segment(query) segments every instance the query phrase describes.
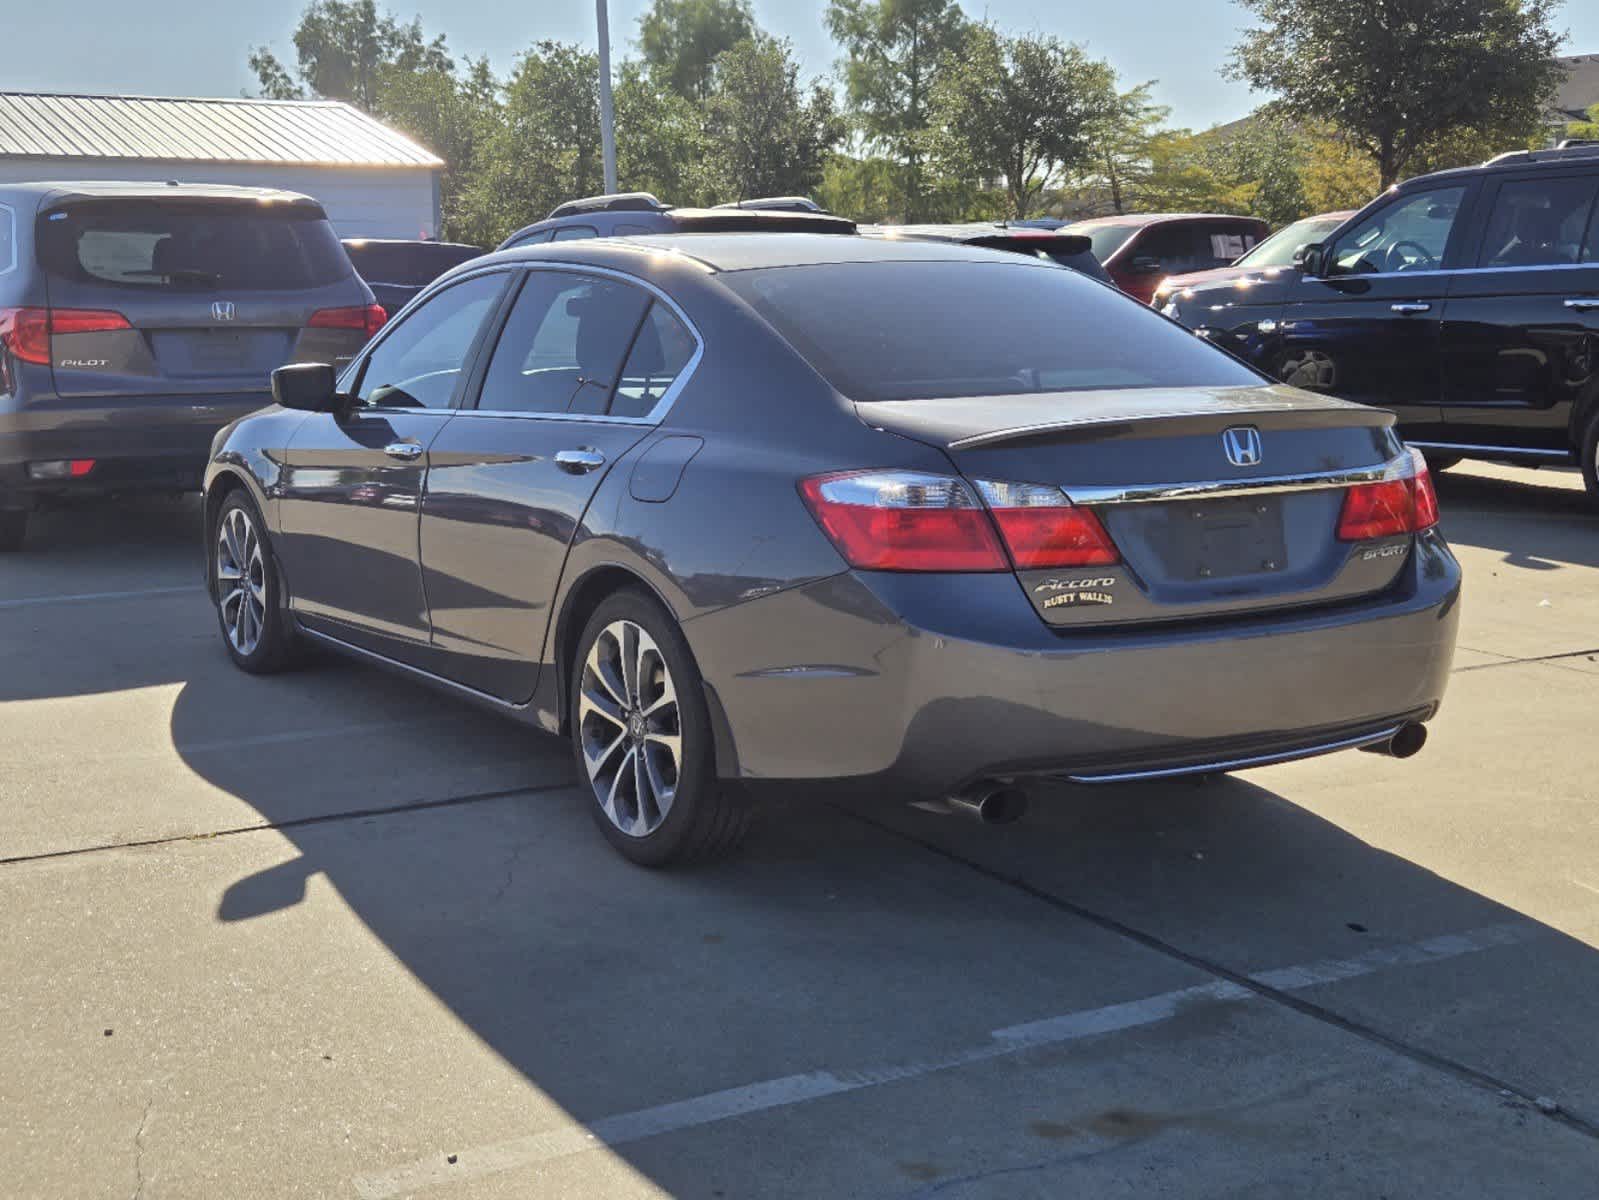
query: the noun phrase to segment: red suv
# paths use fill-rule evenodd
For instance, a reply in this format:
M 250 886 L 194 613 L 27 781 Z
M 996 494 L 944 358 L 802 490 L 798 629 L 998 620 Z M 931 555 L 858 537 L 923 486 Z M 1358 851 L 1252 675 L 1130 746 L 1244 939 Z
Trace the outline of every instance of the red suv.
M 1148 304 L 1158 284 L 1168 275 L 1187 274 L 1229 265 L 1266 237 L 1270 229 L 1262 219 L 1244 216 L 1203 214 L 1127 214 L 1088 220 L 1068 225 L 1058 232 L 1089 236 L 1094 252 L 1121 290 Z

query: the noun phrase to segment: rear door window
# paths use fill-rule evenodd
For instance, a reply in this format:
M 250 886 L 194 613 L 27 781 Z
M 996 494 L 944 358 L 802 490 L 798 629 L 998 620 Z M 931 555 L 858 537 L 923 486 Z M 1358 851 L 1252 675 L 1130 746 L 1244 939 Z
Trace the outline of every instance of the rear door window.
M 532 271 L 518 295 L 494 350 L 477 405 L 483 411 L 599 414 L 606 412 L 624 359 L 650 300 L 641 290 L 615 280 L 568 272 Z
M 692 360 L 699 346 L 694 336 L 674 314 L 659 301 L 653 301 L 646 319 L 642 323 L 621 373 L 609 411 L 614 416 L 643 417 L 649 414 Z
M 365 362 L 357 392 L 359 398 L 376 407 L 441 409 L 450 407 L 482 326 L 498 300 L 508 278 L 507 272 L 494 272 L 467 279 L 439 290 L 385 334 Z
M 302 205 L 273 208 L 254 203 L 133 201 L 82 203 L 44 213 L 39 222 L 39 258 L 47 273 L 73 282 L 143 290 L 194 291 L 300 290 L 327 286 L 351 277 L 349 259 L 321 210 Z
M 1497 190 L 1477 261 L 1480 267 L 1510 267 L 1575 264 L 1583 260 L 1584 244 L 1591 226 L 1599 190 L 1599 173 L 1583 176 L 1506 181 Z

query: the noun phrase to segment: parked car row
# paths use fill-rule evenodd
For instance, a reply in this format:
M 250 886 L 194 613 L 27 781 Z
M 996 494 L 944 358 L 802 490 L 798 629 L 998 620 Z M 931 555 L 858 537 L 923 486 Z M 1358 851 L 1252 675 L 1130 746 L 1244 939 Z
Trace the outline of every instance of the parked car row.
M 1591 497 L 1599 494 L 1599 144 L 1505 154 L 1481 166 L 1441 172 L 1402 183 L 1301 251 L 1293 268 L 1188 284 L 1174 291 L 1163 311 L 1275 378 L 1307 390 L 1345 398 L 1398 413 L 1400 433 L 1442 469 L 1464 456 L 1541 464 L 1579 464 Z

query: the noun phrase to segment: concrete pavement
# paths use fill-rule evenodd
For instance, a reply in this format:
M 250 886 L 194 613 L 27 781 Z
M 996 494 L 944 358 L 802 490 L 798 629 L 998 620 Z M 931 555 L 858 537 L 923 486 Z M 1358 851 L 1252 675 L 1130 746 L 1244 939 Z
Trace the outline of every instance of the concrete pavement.
M 1051 790 L 1023 824 L 994 832 L 903 807 L 848 813 L 819 796 L 773 816 L 736 860 L 698 873 L 643 873 L 616 859 L 591 827 L 563 745 L 366 668 L 332 661 L 268 681 L 242 677 L 224 659 L 198 581 L 194 504 L 153 502 L 48 518 L 31 550 L 0 567 L 0 1013 L 0 1192 L 21 1197 L 1032 1196 L 1582 1196 L 1599 1176 L 1599 867 L 1599 742 L 1592 730 L 1599 648 L 1599 528 L 1570 473 L 1466 465 L 1440 478 L 1447 530 L 1468 571 L 1461 654 L 1431 745 L 1408 763 L 1349 753 L 1198 786 Z

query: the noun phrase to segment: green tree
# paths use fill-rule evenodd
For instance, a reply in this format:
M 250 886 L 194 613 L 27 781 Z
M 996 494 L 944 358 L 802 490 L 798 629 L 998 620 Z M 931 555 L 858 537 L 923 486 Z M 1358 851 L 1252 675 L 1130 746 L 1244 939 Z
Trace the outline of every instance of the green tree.
M 639 46 L 645 64 L 655 79 L 681 96 L 700 101 L 708 95 L 715 59 L 721 54 L 758 33 L 748 0 L 655 0 L 639 20 Z
M 1104 128 L 1118 102 L 1114 73 L 1106 62 L 1090 59 L 1083 50 L 1052 37 L 1007 37 L 987 24 L 970 28 L 959 50 L 949 57 L 932 90 L 927 141 L 932 162 L 949 175 L 973 183 L 1003 185 L 1010 217 L 1024 218 L 1032 212 L 1045 191 L 1093 163 L 1097 150 L 1095 134 Z
M 478 165 L 461 196 L 462 223 L 478 232 L 479 240 L 492 244 L 522 225 L 539 219 L 564 200 L 599 192 L 603 186 L 598 108 L 598 54 L 568 43 L 541 41 L 519 57 L 502 94 L 502 118 L 485 139 Z
M 1122 213 L 1136 209 L 1147 186 L 1152 165 L 1152 146 L 1170 112 L 1169 108 L 1153 103 L 1150 94 L 1153 83 L 1149 82 L 1118 94 L 1094 134 L 1096 153 L 1081 184 L 1104 189 L 1108 195 L 1111 212 Z
M 1559 77 L 1554 53 L 1562 38 L 1550 24 L 1558 0 L 1238 0 L 1259 21 L 1235 48 L 1228 72 L 1259 90 L 1275 93 L 1282 113 L 1292 119 L 1326 121 L 1373 158 L 1382 189 L 1396 182 L 1428 144 L 1463 126 L 1494 136 L 1512 135 L 1534 122 Z
M 821 183 L 828 153 L 844 139 L 846 130 L 831 91 L 820 81 L 802 88 L 789 42 L 759 34 L 723 53 L 716 60 L 710 92 L 705 104 L 706 167 L 716 195 L 725 200 L 777 194 L 810 193 Z
M 1565 132 L 1565 137 L 1584 139 L 1599 140 L 1599 104 L 1595 104 L 1587 110 L 1585 121 L 1570 122 L 1567 126 Z
M 701 105 L 659 84 L 640 61 L 624 61 L 614 92 L 619 184 L 625 190 L 649 191 L 668 202 L 685 206 L 708 202 L 712 183 L 706 178 L 705 130 Z
M 462 76 L 436 68 L 408 70 L 388 66 L 382 75 L 381 100 L 376 115 L 429 148 L 446 162 L 440 179 L 441 237 L 482 243 L 490 231 L 477 224 L 463 207 L 463 190 L 479 168 L 484 149 L 501 120 L 499 85 L 485 57 L 469 61 Z
M 959 47 L 968 24 L 956 0 L 830 0 L 825 17 L 830 33 L 846 50 L 841 69 L 851 116 L 871 147 L 901 164 L 900 185 L 904 218 L 910 222 L 927 219 L 929 202 L 922 161 L 931 88 L 948 54 Z
M 451 72 L 455 69 L 442 34 L 428 40 L 418 19 L 404 24 L 388 12 L 379 13 L 374 0 L 315 0 L 304 10 L 293 37 L 296 53 L 296 76 L 310 94 L 325 98 L 346 100 L 369 112 L 379 112 L 385 78 L 392 78 L 395 71 L 406 72 L 420 70 Z M 267 47 L 257 47 L 248 58 L 265 95 L 297 99 L 302 90 L 294 86 L 290 74 Z

